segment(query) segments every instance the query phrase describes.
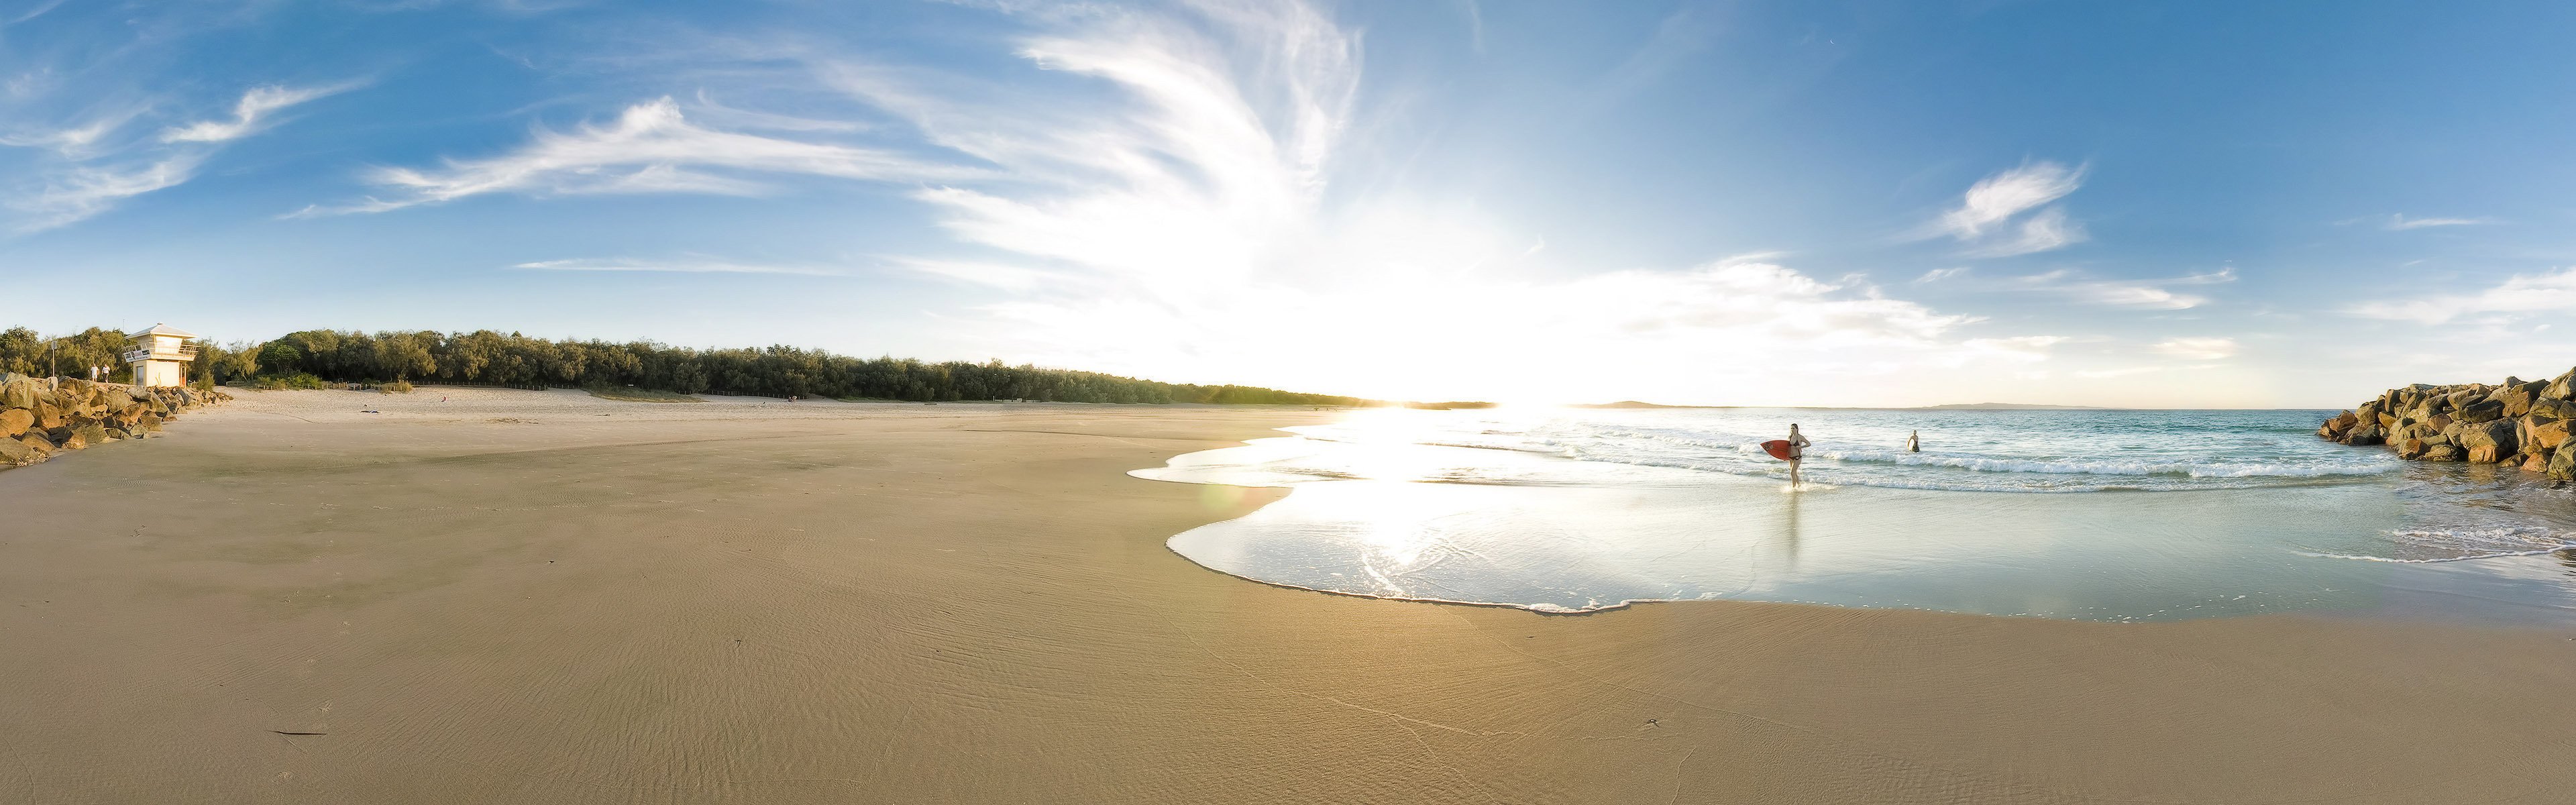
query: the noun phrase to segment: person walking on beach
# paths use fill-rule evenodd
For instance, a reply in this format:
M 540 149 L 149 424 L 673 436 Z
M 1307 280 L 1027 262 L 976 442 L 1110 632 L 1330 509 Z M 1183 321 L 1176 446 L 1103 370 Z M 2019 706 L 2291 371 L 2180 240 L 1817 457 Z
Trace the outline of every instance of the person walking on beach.
M 1801 483 L 1800 469 L 1804 448 L 1810 444 L 1809 440 L 1800 433 L 1798 424 L 1792 423 L 1788 438 L 1788 454 L 1789 478 L 1793 488 Z

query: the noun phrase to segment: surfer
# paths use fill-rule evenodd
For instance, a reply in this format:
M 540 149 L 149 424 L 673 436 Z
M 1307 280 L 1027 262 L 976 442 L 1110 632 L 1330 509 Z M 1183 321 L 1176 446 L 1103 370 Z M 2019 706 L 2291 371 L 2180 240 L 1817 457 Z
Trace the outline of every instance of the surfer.
M 1906 446 L 1907 452 L 1920 452 L 1919 439 L 1919 431 L 1910 431 Z
M 1804 448 L 1811 443 L 1800 433 L 1798 425 L 1793 423 L 1790 428 L 1786 460 L 1789 466 L 1789 478 L 1793 488 L 1801 483 L 1800 469 Z

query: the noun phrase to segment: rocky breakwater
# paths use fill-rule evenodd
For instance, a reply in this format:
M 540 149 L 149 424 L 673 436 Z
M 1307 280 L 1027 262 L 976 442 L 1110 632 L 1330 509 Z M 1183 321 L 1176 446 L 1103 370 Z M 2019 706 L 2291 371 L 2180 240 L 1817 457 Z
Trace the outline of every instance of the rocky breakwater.
M 2550 381 L 2526 381 L 2508 377 L 2502 384 L 2414 385 L 2393 389 L 2327 420 L 2317 432 L 2320 437 L 2350 445 L 2383 445 L 2405 459 L 2511 465 L 2561 481 L 2576 480 L 2576 446 L 2569 445 L 2570 427 L 2576 425 L 2576 368 Z
M 12 373 L 0 373 L 0 468 L 28 465 L 62 452 L 118 440 L 156 435 L 164 424 L 190 409 L 232 398 L 221 392 L 171 388 L 136 389 L 130 386 L 68 378 L 35 378 Z

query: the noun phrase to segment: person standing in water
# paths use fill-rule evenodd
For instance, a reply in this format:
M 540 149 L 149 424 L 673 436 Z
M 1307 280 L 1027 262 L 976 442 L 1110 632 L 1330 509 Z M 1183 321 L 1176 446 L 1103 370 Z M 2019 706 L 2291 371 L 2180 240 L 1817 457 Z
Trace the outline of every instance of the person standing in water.
M 1789 477 L 1792 488 L 1802 483 L 1800 471 L 1804 448 L 1811 443 L 1800 433 L 1798 424 L 1792 423 L 1788 438 L 1788 453 Z
M 1910 431 L 1906 446 L 1907 452 L 1919 452 L 1919 431 Z

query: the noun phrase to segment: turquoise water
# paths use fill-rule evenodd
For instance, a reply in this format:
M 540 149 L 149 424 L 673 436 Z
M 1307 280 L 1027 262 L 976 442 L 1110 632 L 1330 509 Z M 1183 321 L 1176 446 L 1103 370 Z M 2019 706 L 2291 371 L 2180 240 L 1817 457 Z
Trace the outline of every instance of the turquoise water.
M 1353 595 L 1505 605 L 1549 612 L 1581 612 L 1661 600 L 1746 599 L 2100 620 L 2146 620 L 2312 610 L 2550 619 L 2576 610 L 2576 496 L 2507 469 L 2399 462 L 2380 449 L 2339 446 L 2312 436 L 2321 411 L 2070 411 L 1966 412 L 1724 409 L 1604 410 L 1528 409 L 1476 411 L 1371 411 L 1238 447 L 1186 455 L 1136 476 L 1181 482 L 1293 487 L 1291 496 L 1249 515 L 1172 537 L 1170 548 L 1204 566 L 1257 581 Z M 1813 442 L 1797 488 L 1757 444 L 1783 436 L 1794 421 Z M 1901 449 L 1908 433 L 1921 433 L 1921 453 Z

